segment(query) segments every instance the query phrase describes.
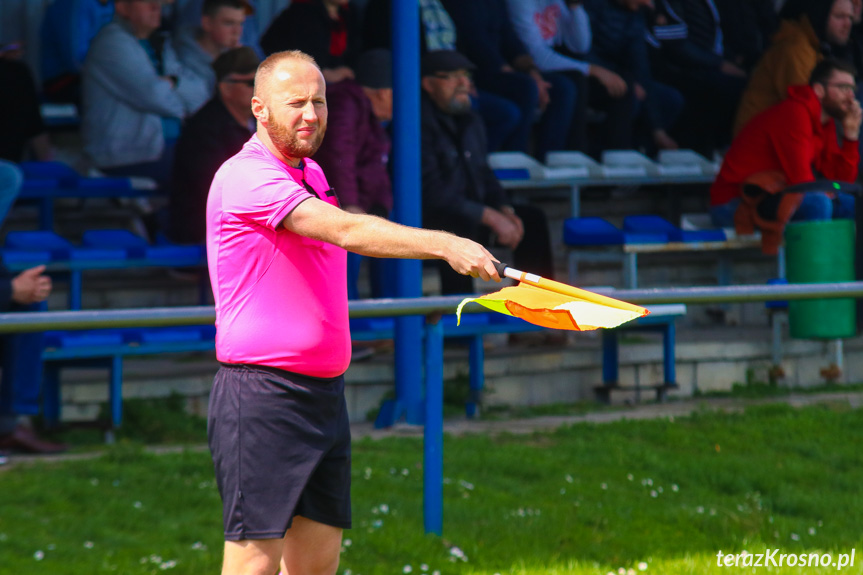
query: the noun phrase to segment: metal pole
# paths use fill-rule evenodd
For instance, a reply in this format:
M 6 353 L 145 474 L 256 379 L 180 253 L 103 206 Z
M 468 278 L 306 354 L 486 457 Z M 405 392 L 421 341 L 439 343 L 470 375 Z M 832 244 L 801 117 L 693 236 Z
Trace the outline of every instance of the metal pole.
M 392 29 L 394 104 L 393 127 L 393 170 L 394 214 L 396 222 L 415 227 L 421 227 L 420 131 L 419 52 L 419 3 L 415 0 L 392 0 Z M 423 325 L 421 316 L 396 317 L 395 328 L 395 377 L 396 397 L 394 409 L 384 410 L 392 415 L 392 421 L 377 421 L 378 426 L 389 426 L 404 415 L 409 423 L 420 423 L 422 419 L 422 391 L 417 366 L 422 364 L 421 342 Z M 397 260 L 396 265 L 396 294 L 400 299 L 422 296 L 422 263 L 417 260 Z

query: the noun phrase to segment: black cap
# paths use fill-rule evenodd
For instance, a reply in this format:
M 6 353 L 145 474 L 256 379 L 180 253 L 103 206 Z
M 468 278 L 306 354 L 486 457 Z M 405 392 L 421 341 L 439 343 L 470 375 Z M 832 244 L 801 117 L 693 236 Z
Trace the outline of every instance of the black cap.
M 423 57 L 421 63 L 421 72 L 422 76 L 427 76 L 442 72 L 449 72 L 463 69 L 468 70 L 473 70 L 477 68 L 467 57 L 456 51 L 452 50 L 437 50 L 428 52 Z
M 233 73 L 240 74 L 247 74 L 256 72 L 257 68 L 260 63 L 258 56 L 253 49 L 247 46 L 241 46 L 226 51 L 216 58 L 212 65 L 216 75 L 217 82 L 221 82 L 224 78 Z
M 391 52 L 386 49 L 374 49 L 362 53 L 359 57 L 356 68 L 355 79 L 362 86 L 374 89 L 381 89 L 392 88 L 392 59 Z

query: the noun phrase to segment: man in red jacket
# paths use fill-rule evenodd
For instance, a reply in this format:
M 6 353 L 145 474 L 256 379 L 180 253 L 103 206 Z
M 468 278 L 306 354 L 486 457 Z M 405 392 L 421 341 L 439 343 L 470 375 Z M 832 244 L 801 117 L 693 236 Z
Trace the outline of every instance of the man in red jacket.
M 724 227 L 736 226 L 739 232 L 751 231 L 752 226 L 761 228 L 763 237 L 767 231 L 778 233 L 788 220 L 819 220 L 835 218 L 852 218 L 854 214 L 854 199 L 851 195 L 822 192 L 802 194 L 779 194 L 786 187 L 823 178 L 850 182 L 856 180 L 859 155 L 858 142 L 862 117 L 860 104 L 855 98 L 855 80 L 853 68 L 841 61 L 823 60 L 811 73 L 809 86 L 790 86 L 787 99 L 769 108 L 751 120 L 732 142 L 710 194 L 710 212 L 715 224 Z M 776 246 L 769 246 L 765 236 L 765 253 L 771 253 Z M 778 246 L 778 236 L 768 240 Z M 836 131 L 843 141 L 840 146 Z M 772 224 L 779 226 L 768 231 Z

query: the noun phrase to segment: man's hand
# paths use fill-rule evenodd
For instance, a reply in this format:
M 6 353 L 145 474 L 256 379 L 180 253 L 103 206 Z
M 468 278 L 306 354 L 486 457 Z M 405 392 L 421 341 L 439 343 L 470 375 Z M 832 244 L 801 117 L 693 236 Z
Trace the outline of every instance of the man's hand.
M 498 243 L 509 248 L 514 249 L 518 246 L 523 236 L 523 225 L 521 221 L 515 214 L 511 207 L 506 206 L 500 211 L 488 207 L 484 208 L 481 223 L 489 228 L 495 233 Z
M 595 65 L 590 65 L 589 71 L 589 75 L 597 79 L 606 89 L 612 97 L 617 98 L 624 96 L 627 90 L 627 83 L 621 76 L 601 66 Z
M 842 118 L 842 123 L 844 138 L 848 140 L 855 141 L 859 139 L 861 125 L 861 121 L 863 121 L 863 111 L 861 111 L 861 103 L 855 99 L 851 108 L 847 114 Z
M 536 69 L 534 69 L 529 73 L 535 82 L 538 90 L 538 103 L 539 109 L 544 111 L 550 100 L 549 90 L 551 89 L 552 85 L 544 79 L 541 73 Z
M 43 275 L 46 266 L 42 265 L 23 271 L 12 279 L 12 300 L 17 303 L 25 305 L 41 302 L 47 299 L 51 291 L 52 286 L 50 277 Z
M 499 282 L 501 279 L 495 268 L 494 263 L 498 261 L 480 244 L 458 236 L 447 234 L 448 244 L 445 249 L 444 256 L 445 261 L 457 272 L 463 275 L 468 275 L 481 278 L 485 281 L 493 280 Z

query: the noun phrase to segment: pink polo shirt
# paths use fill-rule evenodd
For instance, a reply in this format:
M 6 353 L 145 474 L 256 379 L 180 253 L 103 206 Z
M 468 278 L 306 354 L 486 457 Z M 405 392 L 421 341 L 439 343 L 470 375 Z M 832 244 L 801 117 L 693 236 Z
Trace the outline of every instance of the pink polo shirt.
M 214 177 L 207 201 L 207 249 L 209 272 L 215 300 L 217 357 L 220 362 L 265 365 L 315 377 L 334 377 L 346 372 L 351 354 L 346 286 L 346 251 L 336 246 L 296 234 L 281 226 L 282 220 L 303 201 L 317 201 L 302 183 L 303 178 L 324 202 L 339 205 L 321 169 L 313 160 L 305 159 L 303 168 L 292 168 L 273 155 L 255 135 L 244 146 L 242 150 L 223 164 Z

